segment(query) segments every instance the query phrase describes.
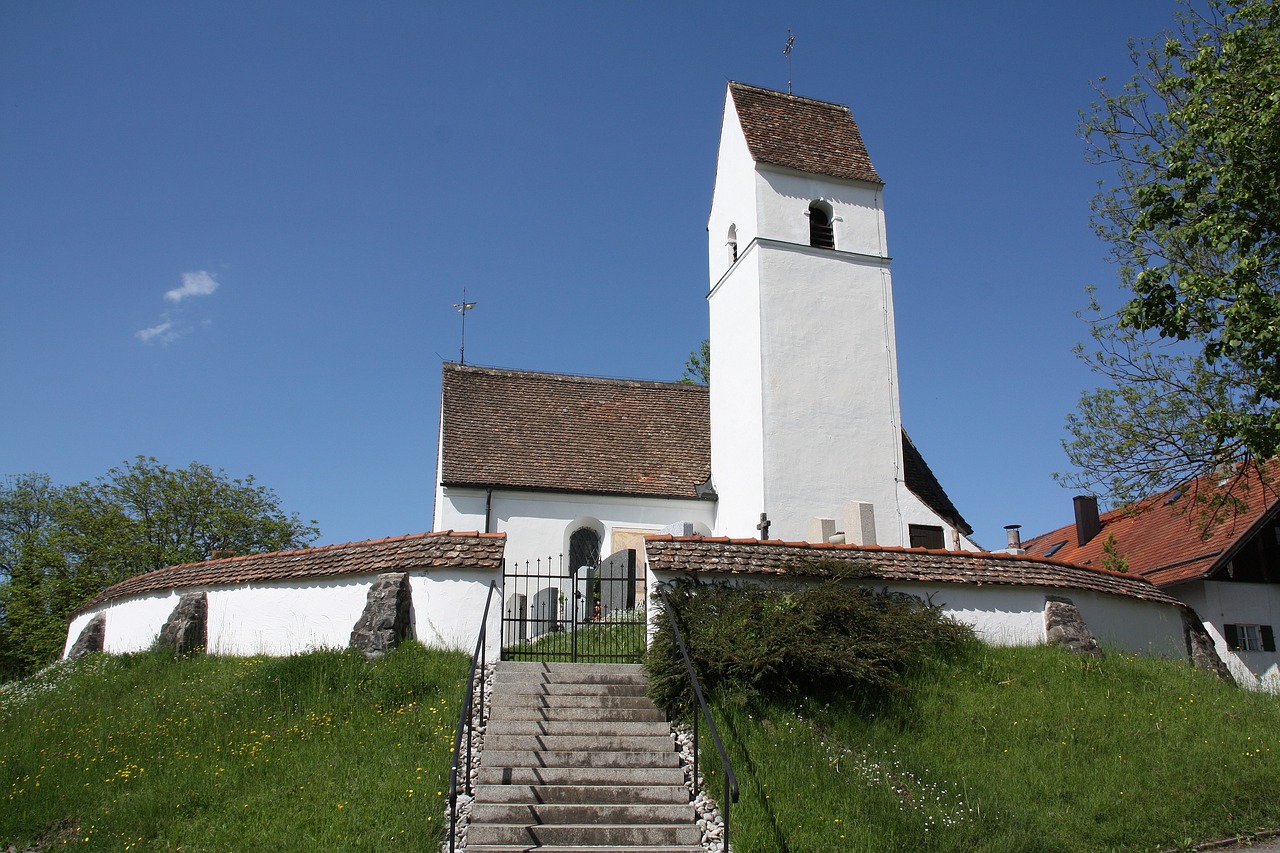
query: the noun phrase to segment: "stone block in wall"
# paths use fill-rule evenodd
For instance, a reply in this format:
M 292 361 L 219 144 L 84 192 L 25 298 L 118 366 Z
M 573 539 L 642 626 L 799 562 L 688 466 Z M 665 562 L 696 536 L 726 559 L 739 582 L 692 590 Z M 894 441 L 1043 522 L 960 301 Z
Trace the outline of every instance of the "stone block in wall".
M 1194 668 L 1204 670 L 1212 673 L 1225 682 L 1233 684 L 1237 683 L 1217 651 L 1214 642 L 1194 610 L 1187 608 L 1182 611 L 1185 644 L 1189 661 Z
M 99 613 L 92 617 L 82 630 L 67 655 L 67 659 L 74 660 L 85 656 L 91 653 L 103 651 L 105 639 L 106 613 Z
M 1071 599 L 1059 596 L 1046 596 L 1044 613 L 1046 637 L 1048 643 L 1058 645 L 1074 653 L 1097 658 L 1104 657 L 1095 637 Z
M 158 641 L 160 646 L 172 649 L 176 658 L 203 652 L 207 645 L 207 625 L 208 611 L 207 594 L 203 592 L 190 592 L 182 595 L 178 604 L 171 613 L 161 629 Z
M 351 634 L 349 646 L 358 650 L 368 659 L 375 659 L 396 648 L 404 640 L 413 637 L 411 618 L 411 591 L 408 573 L 384 573 L 376 577 L 368 593 L 365 607 Z

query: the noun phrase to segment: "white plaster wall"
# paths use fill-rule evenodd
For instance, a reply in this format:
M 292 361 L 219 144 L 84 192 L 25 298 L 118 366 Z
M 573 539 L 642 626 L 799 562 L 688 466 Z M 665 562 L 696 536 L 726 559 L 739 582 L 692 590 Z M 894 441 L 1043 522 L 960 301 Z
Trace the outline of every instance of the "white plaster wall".
M 1280 694 L 1280 652 L 1258 652 L 1231 651 L 1227 645 L 1223 626 L 1228 623 L 1271 625 L 1280 640 L 1280 587 L 1272 584 L 1258 583 L 1204 581 L 1171 588 L 1169 592 L 1178 596 L 1196 610 L 1214 641 L 1219 654 L 1239 683 L 1251 688 Z
M 317 648 L 342 648 L 348 645 L 352 629 L 363 612 L 374 573 L 208 589 L 208 648 L 212 653 L 234 655 L 289 655 Z M 490 581 L 498 581 L 499 590 L 491 607 L 487 647 L 493 656 L 499 652 L 501 573 L 495 570 L 435 569 L 410 571 L 415 637 L 430 646 L 471 651 L 475 646 Z M 71 621 L 64 656 L 95 612 L 106 612 L 104 651 L 112 653 L 136 652 L 151 647 L 182 593 L 194 590 L 181 589 L 116 600 L 97 611 L 81 614 Z
M 708 221 L 708 253 L 710 284 L 713 288 L 730 267 L 730 256 L 726 244 L 729 226 L 735 224 L 740 257 L 758 233 L 755 205 L 755 178 L 754 165 L 732 101 L 732 93 L 727 91 L 723 116 L 711 210 Z
M 374 575 L 358 575 L 209 589 L 208 593 L 209 613 L 208 647 L 212 653 L 234 655 L 290 655 L 318 648 L 341 648 L 347 646 L 352 629 L 362 613 Z
M 898 489 L 898 506 L 900 511 L 898 522 L 900 540 L 906 545 L 910 545 L 909 532 L 909 524 L 925 525 L 942 525 L 944 533 L 944 545 L 948 550 L 953 548 L 953 537 L 957 531 L 955 527 L 936 513 L 906 486 L 905 482 L 900 482 Z M 979 551 L 983 550 L 967 536 L 960 532 L 959 537 L 960 551 Z
M 1070 598 L 1101 643 L 1135 653 L 1184 660 L 1186 655 L 1180 611 L 1177 607 L 1088 591 L 1023 586 L 869 581 L 866 586 L 910 594 L 937 605 L 947 615 L 972 626 L 979 639 L 991 645 L 1014 646 L 1040 645 L 1045 642 L 1044 608 L 1047 595 Z M 703 572 L 698 577 L 705 582 L 725 581 L 736 584 L 749 583 L 763 585 L 814 582 L 804 579 L 755 575 Z M 655 572 L 649 569 L 650 589 L 657 583 L 688 576 L 684 573 Z
M 887 265 L 860 257 L 785 243 L 761 242 L 762 399 L 764 413 L 765 507 L 773 524 L 771 537 L 803 541 L 811 518 L 818 516 L 839 518 L 846 503 L 856 500 L 874 503 L 879 544 L 904 545 L 897 483 L 902 477 L 900 420 L 891 287 Z
M 882 203 L 882 188 L 877 185 L 806 174 L 766 164 L 757 164 L 755 187 L 759 235 L 806 246 L 810 241 L 808 208 L 815 199 L 825 201 L 833 207 L 834 223 L 835 250 L 887 258 L 888 254 Z
M 759 243 L 752 243 L 731 271 L 709 295 L 711 361 L 710 412 L 712 480 L 718 496 L 715 534 L 739 537 L 755 536 L 759 513 L 765 510 L 763 391 L 761 344 L 760 255 Z

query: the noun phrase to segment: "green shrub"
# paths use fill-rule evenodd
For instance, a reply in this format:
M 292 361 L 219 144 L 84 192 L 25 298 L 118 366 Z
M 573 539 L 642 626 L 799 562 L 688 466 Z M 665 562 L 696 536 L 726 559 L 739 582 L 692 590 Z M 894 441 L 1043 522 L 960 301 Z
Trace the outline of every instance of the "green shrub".
M 934 606 L 910 594 L 869 590 L 853 581 L 856 574 L 841 564 L 814 563 L 805 572 L 820 578 L 813 583 L 764 588 L 680 580 L 667 590 L 699 678 L 706 692 L 781 699 L 797 695 L 816 697 L 840 694 L 870 707 L 892 693 L 904 690 L 902 675 L 923 658 L 951 653 L 975 641 L 970 627 L 947 618 Z M 693 702 L 685 667 L 674 641 L 669 620 L 659 604 L 656 620 L 656 634 L 645 659 L 653 698 L 672 715 L 681 715 Z

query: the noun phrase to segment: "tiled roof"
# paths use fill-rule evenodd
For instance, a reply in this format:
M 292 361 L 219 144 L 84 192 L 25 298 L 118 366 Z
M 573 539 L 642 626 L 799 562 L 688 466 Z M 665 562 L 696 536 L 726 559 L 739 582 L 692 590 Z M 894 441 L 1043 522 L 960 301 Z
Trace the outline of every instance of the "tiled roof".
M 226 586 L 257 582 L 432 568 L 458 567 L 496 569 L 501 567 L 506 534 L 457 533 L 444 531 L 303 549 L 233 557 L 167 567 L 122 581 L 107 588 L 76 611 L 90 610 L 114 599 L 174 588 Z
M 1057 543 L 1064 543 L 1054 554 L 1055 558 L 1085 565 L 1102 566 L 1104 542 L 1113 535 L 1117 552 L 1127 560 L 1130 572 L 1144 577 L 1163 587 L 1209 576 L 1222 567 L 1240 542 L 1260 521 L 1275 514 L 1279 507 L 1275 482 L 1263 482 L 1253 475 L 1234 481 L 1234 494 L 1242 501 L 1242 508 L 1223 507 L 1212 519 L 1205 516 L 1207 502 L 1224 488 L 1211 476 L 1101 515 L 1101 531 L 1081 547 L 1074 523 L 1024 541 L 1023 548 L 1030 554 L 1044 554 Z
M 755 161 L 788 167 L 807 173 L 883 184 L 872 164 L 857 126 L 847 106 L 809 99 L 730 81 L 729 88 L 750 152 Z
M 904 479 L 907 487 L 928 506 L 941 516 L 951 521 L 966 535 L 972 534 L 973 530 L 960 514 L 928 465 L 905 431 L 902 430 Z
M 470 485 L 680 498 L 696 498 L 695 488 L 710 477 L 709 390 L 700 385 L 600 378 L 484 368 L 446 363 L 443 370 L 443 453 L 442 478 L 444 485 Z
M 835 560 L 868 570 L 867 576 L 878 580 L 935 583 L 996 584 L 1085 590 L 1180 606 L 1180 602 L 1140 577 L 1067 564 L 1059 561 L 1003 554 L 851 545 L 831 545 L 707 537 L 674 537 L 667 535 L 646 538 L 646 551 L 651 569 L 662 571 L 690 572 L 707 571 L 754 574 L 784 574 L 809 575 L 804 566 L 816 560 Z
M 689 498 L 696 497 L 695 488 L 710 477 L 710 418 L 707 386 L 600 378 L 445 364 L 443 376 L 443 484 Z M 904 477 L 907 487 L 939 515 L 955 521 L 967 535 L 971 530 L 904 431 Z

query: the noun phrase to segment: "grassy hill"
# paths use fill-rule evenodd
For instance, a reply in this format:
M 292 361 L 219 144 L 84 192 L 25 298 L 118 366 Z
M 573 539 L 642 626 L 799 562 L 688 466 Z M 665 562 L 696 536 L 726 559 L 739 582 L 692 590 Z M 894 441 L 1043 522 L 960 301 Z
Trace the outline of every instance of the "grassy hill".
M 975 645 L 948 663 L 928 662 L 909 673 L 906 693 L 867 703 L 836 697 L 765 703 L 719 698 L 721 723 L 742 784 L 742 800 L 732 811 L 735 850 L 739 853 L 829 853 L 833 851 L 1146 851 L 1174 848 L 1239 833 L 1280 828 L 1280 699 L 1224 686 L 1184 665 L 1111 653 L 1103 662 L 1074 658 L 1054 648 L 994 649 Z M 374 664 L 346 652 L 319 652 L 286 659 L 206 657 L 174 662 L 161 653 L 92 658 L 34 680 L 0 687 L 0 848 L 172 851 L 438 850 L 448 763 L 467 658 L 410 645 Z
M 438 850 L 453 735 L 469 659 L 466 655 L 433 651 L 413 643 L 372 664 L 351 652 L 324 651 L 287 658 L 195 658 L 176 662 L 163 653 L 94 657 L 0 689 L 0 849 L 75 847 L 88 850 L 193 851 Z
M 856 704 L 844 699 L 787 703 L 720 700 L 720 722 L 741 786 L 741 802 L 732 810 L 734 848 L 739 853 L 826 853 L 832 851 L 1149 851 L 1186 848 L 1208 840 L 1280 828 L 1280 699 L 1227 686 L 1178 662 L 1145 659 L 1112 652 L 1102 661 L 1074 657 L 1053 647 L 1001 649 L 975 645 L 950 663 L 929 662 L 908 676 L 908 693 L 884 701 Z

